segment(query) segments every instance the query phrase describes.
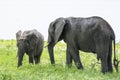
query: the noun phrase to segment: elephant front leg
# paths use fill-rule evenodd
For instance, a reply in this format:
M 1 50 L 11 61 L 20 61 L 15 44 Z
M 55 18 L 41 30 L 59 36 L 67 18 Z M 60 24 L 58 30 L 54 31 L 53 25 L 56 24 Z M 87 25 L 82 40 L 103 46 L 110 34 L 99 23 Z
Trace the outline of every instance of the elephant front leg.
M 19 68 L 22 64 L 22 60 L 23 60 L 24 53 L 19 53 L 18 51 L 18 66 Z
M 54 56 L 54 52 L 53 54 L 54 50 L 55 49 L 53 49 L 55 44 L 53 43 L 49 43 L 48 48 L 48 50 L 50 58 L 51 64 L 55 64 Z
M 80 59 L 79 54 L 79 50 L 74 47 L 68 46 L 67 48 L 69 52 L 70 50 L 70 55 L 73 60 L 74 60 L 75 64 L 76 65 L 78 69 L 83 69 L 83 66 Z
M 75 60 L 74 60 L 76 65 L 78 69 L 84 69 L 79 55 L 79 50 L 78 53 L 75 53 L 76 57 Z M 73 53 L 73 55 L 74 55 L 74 54 Z M 77 58 L 77 59 L 76 60 L 76 58 Z
M 66 55 L 66 63 L 68 67 L 71 67 L 72 65 L 72 56 L 70 54 L 69 50 L 67 50 Z

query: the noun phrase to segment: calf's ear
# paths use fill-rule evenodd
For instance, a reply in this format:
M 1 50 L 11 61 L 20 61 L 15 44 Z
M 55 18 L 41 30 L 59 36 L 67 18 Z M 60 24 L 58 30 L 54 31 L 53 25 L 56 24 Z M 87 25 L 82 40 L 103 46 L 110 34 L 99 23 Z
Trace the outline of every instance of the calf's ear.
M 31 33 L 33 34 L 29 34 L 26 39 L 30 46 L 31 45 L 32 46 L 37 44 L 38 40 L 38 38 L 35 34 Z
M 17 41 L 20 40 L 20 39 L 22 32 L 20 29 L 16 34 L 16 39 Z

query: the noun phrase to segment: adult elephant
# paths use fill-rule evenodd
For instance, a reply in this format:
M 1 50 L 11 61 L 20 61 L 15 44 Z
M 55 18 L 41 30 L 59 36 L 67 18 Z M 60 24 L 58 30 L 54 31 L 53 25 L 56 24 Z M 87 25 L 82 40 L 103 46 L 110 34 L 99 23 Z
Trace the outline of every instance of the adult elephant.
M 23 57 L 25 53 L 29 56 L 29 63 L 34 63 L 34 60 L 37 65 L 40 61 L 40 57 L 42 53 L 44 44 L 44 39 L 43 35 L 39 32 L 37 30 L 33 29 L 33 30 L 24 31 L 22 34 L 21 30 L 16 33 L 17 44 L 18 50 L 17 54 L 18 56 L 18 67 L 22 65 L 22 63 Z
M 112 41 L 114 41 L 114 50 L 115 48 L 115 35 L 113 30 L 109 24 L 105 20 L 100 17 L 96 16 L 92 16 L 94 17 L 82 18 L 71 17 L 65 18 L 58 18 L 50 24 L 48 32 L 48 49 L 51 62 L 51 64 L 55 64 L 54 58 L 53 49 L 56 43 L 61 40 L 65 40 L 63 41 L 67 44 L 66 57 L 66 64 L 71 65 L 72 63 L 72 59 L 73 59 L 78 69 L 83 69 L 83 66 L 80 59 L 79 54 L 79 50 L 87 52 L 91 52 L 97 54 L 97 59 L 99 60 L 100 58 L 101 62 L 101 71 L 104 73 L 108 72 L 112 72 L 113 71 L 112 62 Z M 116 59 L 114 56 L 114 64 L 116 60 Z M 115 53 L 115 50 L 114 51 Z

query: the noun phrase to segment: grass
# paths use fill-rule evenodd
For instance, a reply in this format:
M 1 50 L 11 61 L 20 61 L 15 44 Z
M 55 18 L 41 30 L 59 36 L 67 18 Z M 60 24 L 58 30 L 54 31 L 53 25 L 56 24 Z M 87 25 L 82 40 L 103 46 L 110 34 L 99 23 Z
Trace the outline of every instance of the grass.
M 73 64 L 71 68 L 68 68 L 66 65 L 66 53 L 65 55 L 66 50 L 66 46 L 65 44 L 61 42 L 56 45 L 54 49 L 55 49 L 55 57 L 56 65 L 52 65 L 50 64 L 49 55 L 47 49 L 48 48 L 44 48 L 43 55 L 42 53 L 41 59 L 41 63 L 37 65 L 33 65 L 28 63 L 28 57 L 29 56 L 25 55 L 23 61 L 23 65 L 19 68 L 17 68 L 17 52 L 16 41 L 14 40 L 0 40 L 0 80 L 119 80 L 120 78 L 120 73 L 115 72 L 115 68 L 113 73 L 109 73 L 105 74 L 105 75 L 100 72 L 101 65 L 97 63 L 93 69 L 92 66 L 95 62 L 97 62 L 96 56 L 95 54 L 80 52 L 81 59 L 84 66 L 84 70 L 78 70 L 74 64 Z M 120 58 L 119 52 L 120 50 L 120 46 L 118 43 L 116 46 L 116 50 L 118 58 L 119 60 Z M 46 45 L 47 45 L 46 41 L 45 44 Z M 119 68 L 120 70 L 120 67 Z

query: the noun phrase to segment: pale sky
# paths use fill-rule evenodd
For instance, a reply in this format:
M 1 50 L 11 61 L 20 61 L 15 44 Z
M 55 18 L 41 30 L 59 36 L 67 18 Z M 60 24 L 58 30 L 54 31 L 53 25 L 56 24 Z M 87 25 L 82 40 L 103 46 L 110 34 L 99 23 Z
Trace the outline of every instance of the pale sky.
M 0 39 L 15 39 L 15 35 L 18 30 L 25 30 L 36 29 L 44 35 L 46 41 L 47 39 L 48 33 L 48 29 L 50 22 L 51 22 L 57 18 L 60 17 L 71 17 L 69 16 L 78 17 L 86 17 L 95 16 L 99 16 L 105 19 L 112 27 L 116 35 L 116 39 L 117 41 L 120 40 L 120 4 L 120 0 L 0 0 Z

